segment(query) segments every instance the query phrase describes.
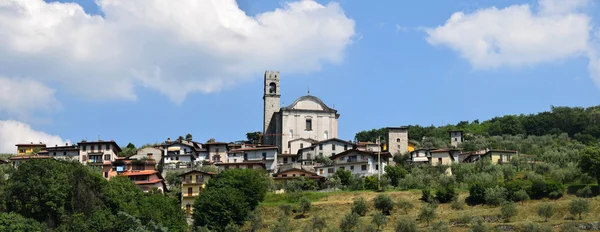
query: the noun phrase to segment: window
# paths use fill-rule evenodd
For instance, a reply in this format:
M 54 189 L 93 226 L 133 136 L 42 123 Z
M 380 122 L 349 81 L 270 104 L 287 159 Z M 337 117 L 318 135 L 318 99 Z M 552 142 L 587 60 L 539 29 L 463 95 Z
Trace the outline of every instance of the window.
M 377 170 L 379 170 L 379 167 L 377 163 L 375 166 L 376 171 Z
M 335 151 L 336 149 L 336 145 L 334 144 L 332 144 L 332 150 Z
M 283 158 L 283 162 L 284 164 L 288 163 L 288 158 L 286 157 Z
M 319 150 L 323 150 L 323 145 L 321 144 L 319 144 Z
M 399 145 L 397 145 L 397 147 L 399 150 L 401 146 Z
M 322 158 L 323 154 L 322 151 L 321 153 L 320 151 L 319 156 L 321 156 Z
M 283 174 L 280 176 L 284 177 L 287 177 L 287 174 Z
M 293 177 L 297 176 L 295 175 L 297 174 L 292 174 Z
M 324 136 L 323 136 L 326 141 L 328 138 L 328 131 L 325 131 L 324 134 Z
M 26 153 L 26 149 L 20 149 L 19 152 L 22 153 Z
M 350 170 L 354 170 L 354 166 L 350 166 Z
M 441 164 L 442 162 L 442 158 L 440 158 L 442 157 L 438 158 L 438 163 Z
M 290 131 L 290 136 L 289 134 L 290 139 L 293 139 L 294 138 L 294 134 L 292 133 L 294 133 L 293 129 L 290 129 L 289 133 Z
M 109 150 L 110 149 L 110 145 L 108 144 L 105 145 L 105 150 Z
M 111 159 L 111 155 L 109 154 L 105 154 L 104 156 L 104 160 L 110 160 Z
M 307 154 L 307 159 L 310 160 L 311 158 L 311 154 Z
M 186 176 L 185 178 L 185 182 L 186 184 L 190 184 L 191 182 L 191 176 Z
M 179 158 L 179 157 L 177 156 L 175 157 L 178 162 Z
M 337 153 L 333 152 L 332 155 L 333 156 Z
M 319 174 L 322 175 L 323 173 L 323 169 L 319 169 Z
M 237 159 L 233 159 L 233 163 L 237 163 Z
M 66 152 L 67 151 L 63 152 L 63 156 L 66 156 Z
M 367 169 L 367 165 L 361 165 L 361 169 L 362 171 L 366 171 Z
M 396 142 L 401 142 L 400 138 L 398 138 L 397 137 Z
M 193 194 L 193 188 L 192 187 L 188 187 L 188 196 L 192 196 Z
M 329 168 L 328 171 L 328 173 L 334 173 L 334 168 Z
M 276 84 L 273 82 L 272 81 L 269 85 L 269 93 L 271 94 L 275 94 L 276 92 Z
M 53 152 L 53 156 L 56 156 L 56 152 Z
M 197 175 L 196 178 L 196 183 L 202 183 L 203 181 L 203 176 L 201 175 Z
M 216 154 L 219 154 L 219 150 L 221 149 L 217 148 L 215 150 Z
M 306 129 L 304 130 L 308 131 L 312 131 L 312 119 L 306 119 Z
M 91 151 L 93 152 L 95 149 L 95 145 L 91 145 Z
M 301 174 L 301 176 L 305 176 L 305 174 Z
M 262 155 L 263 160 L 266 160 L 267 156 L 267 153 L 265 152 L 263 152 Z
M 454 138 L 454 141 L 457 141 L 457 138 Z
M 104 177 L 107 178 L 108 178 L 108 172 L 104 172 Z
M 303 143 L 300 144 L 300 149 L 304 148 L 303 147 Z
M 348 150 L 348 146 L 346 145 L 344 145 L 344 150 Z
M 186 212 L 188 215 L 191 214 L 191 206 L 188 202 L 188 204 L 186 204 Z

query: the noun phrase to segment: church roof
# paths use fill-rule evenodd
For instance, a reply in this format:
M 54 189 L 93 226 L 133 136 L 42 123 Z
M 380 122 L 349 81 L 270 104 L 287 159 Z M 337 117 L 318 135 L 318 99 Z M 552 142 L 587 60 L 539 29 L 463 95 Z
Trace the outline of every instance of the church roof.
M 291 104 L 286 107 L 283 107 L 280 109 L 285 110 L 303 110 L 301 109 L 295 109 L 295 107 L 299 102 L 307 100 L 310 101 L 312 101 L 320 105 L 323 109 L 323 111 L 328 112 L 337 113 L 337 110 L 333 109 L 329 107 L 321 100 L 317 97 L 309 95 L 305 95 L 297 99 Z

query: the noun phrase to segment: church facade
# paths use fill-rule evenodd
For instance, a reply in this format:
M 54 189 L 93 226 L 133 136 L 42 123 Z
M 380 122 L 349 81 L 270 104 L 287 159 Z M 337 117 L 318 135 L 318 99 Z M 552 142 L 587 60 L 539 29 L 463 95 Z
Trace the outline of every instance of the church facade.
M 339 115 L 335 109 L 329 107 L 321 100 L 317 97 L 308 94 L 297 99 L 291 104 L 281 108 L 280 101 L 280 72 L 266 71 L 264 77 L 264 113 L 263 144 L 278 146 L 280 153 L 296 154 L 298 150 L 294 148 L 293 141 L 306 140 L 320 141 L 334 138 L 338 138 L 338 121 Z

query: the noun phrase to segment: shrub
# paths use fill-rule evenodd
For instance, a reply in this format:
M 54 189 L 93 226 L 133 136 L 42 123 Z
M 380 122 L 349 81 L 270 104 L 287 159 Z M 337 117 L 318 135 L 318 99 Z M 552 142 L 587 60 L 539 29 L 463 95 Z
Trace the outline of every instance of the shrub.
M 402 198 L 397 203 L 398 208 L 402 210 L 407 214 L 410 209 L 414 208 L 414 206 L 411 201 L 410 201 L 406 199 Z
M 374 175 L 372 176 L 368 176 L 364 178 L 364 188 L 368 190 L 379 190 L 379 188 L 378 177 Z
M 280 206 L 279 204 L 279 208 L 283 213 L 283 215 L 288 216 L 291 214 L 292 210 L 292 209 L 291 205 L 287 204 L 281 204 Z
M 458 197 L 458 196 L 454 198 L 451 204 L 451 208 L 455 210 L 463 210 L 465 206 L 463 201 Z
M 376 225 L 378 231 L 383 225 L 384 227 L 386 223 L 387 224 L 388 219 L 387 218 L 383 213 L 379 212 L 378 212 L 373 215 L 372 222 L 375 226 Z
M 361 197 L 354 200 L 351 211 L 361 216 L 365 216 L 368 210 L 368 207 L 366 202 L 364 198 L 362 197 Z
M 234 224 L 235 223 L 231 223 L 229 224 L 225 227 L 224 231 L 229 232 L 241 232 L 241 231 L 238 225 Z
M 389 179 L 392 186 L 396 187 L 399 185 L 399 181 L 405 177 L 408 173 L 405 169 L 400 166 L 396 165 L 388 165 L 383 169 L 385 170 L 385 174 Z
M 336 178 L 340 180 L 342 186 L 348 186 L 352 177 L 352 173 L 348 170 L 341 169 L 337 169 L 334 174 L 332 178 Z
M 417 226 L 415 222 L 409 218 L 407 217 L 400 217 L 397 222 L 395 230 L 395 232 L 417 232 Z
M 320 232 L 324 231 L 327 227 L 327 223 L 324 217 L 318 216 L 314 216 L 312 220 L 312 227 L 313 231 L 317 231 Z
M 575 198 L 577 199 L 573 199 L 569 204 L 569 212 L 573 215 L 579 215 L 579 220 L 583 219 L 582 218 L 582 214 L 587 213 L 589 210 L 589 202 L 586 200 L 582 198 Z
M 507 222 L 509 222 L 512 217 L 516 216 L 517 213 L 517 209 L 515 203 L 509 201 L 505 201 L 507 202 L 504 202 L 501 208 L 501 215 L 503 219 Z
M 477 204 L 485 203 L 485 193 L 486 189 L 483 185 L 479 184 L 476 183 L 476 184 L 470 186 L 469 191 L 469 196 L 467 199 L 468 201 L 472 203 Z
M 387 215 L 390 215 L 390 211 L 393 210 L 394 204 L 392 200 L 388 195 L 382 194 L 378 194 L 374 199 L 374 207 L 379 210 L 383 213 Z
M 494 187 L 490 188 L 486 188 L 485 193 L 485 202 L 490 205 L 497 206 L 503 203 L 506 199 L 507 193 L 506 194 L 506 189 L 502 187 Z
M 348 186 L 347 186 L 349 190 L 355 191 L 364 190 L 365 186 L 365 179 L 359 175 L 357 174 L 352 176 L 351 177 L 349 180 Z
M 471 230 L 470 228 L 469 232 L 487 232 L 487 226 L 486 226 L 484 221 L 483 218 L 479 217 L 475 217 L 472 221 Z
M 549 203 L 544 203 L 540 205 L 538 209 L 538 215 L 545 218 L 546 223 L 547 222 L 549 218 L 553 216 L 554 214 L 554 210 L 553 206 Z
M 257 231 L 261 228 L 262 228 L 263 222 L 261 216 L 259 211 L 258 213 L 258 209 L 249 214 L 250 227 L 250 231 L 254 232 Z
M 311 202 L 305 197 L 303 197 L 300 201 L 299 206 L 299 210 L 303 216 L 306 212 L 310 211 L 311 206 Z
M 431 232 L 447 232 L 449 231 L 449 227 L 447 223 L 442 221 L 437 221 L 439 222 L 435 222 L 432 226 Z
M 366 232 L 377 232 L 379 231 L 376 225 L 372 224 L 369 224 L 361 231 Z
M 436 208 L 433 207 L 429 205 L 425 205 L 421 210 L 419 214 L 419 220 L 423 221 L 427 221 L 427 225 L 429 226 L 431 221 L 435 219 L 437 216 L 436 212 Z
M 576 196 L 584 198 L 588 198 L 592 196 L 592 191 L 590 186 L 588 184 L 587 186 L 581 189 L 577 190 L 576 195 Z
M 289 223 L 289 219 L 287 216 L 281 215 L 278 219 L 273 229 L 272 228 L 272 232 L 287 232 L 292 231 L 292 227 L 291 229 Z
M 359 223 L 359 219 L 360 217 L 358 214 L 354 213 L 348 213 L 342 220 L 340 226 L 340 230 L 343 232 L 350 232 L 355 231 L 356 228 Z
M 567 223 L 562 225 L 561 226 L 559 231 L 562 232 L 577 232 L 581 231 L 576 227 L 577 226 L 571 223 Z
M 462 215 L 459 219 L 458 217 L 457 223 L 460 224 L 468 224 L 472 222 L 473 221 L 473 217 L 469 215 Z
M 457 194 L 453 185 L 448 185 L 444 187 L 440 186 L 437 188 L 436 193 L 435 199 L 439 202 L 442 203 L 446 203 L 451 201 L 459 194 Z
M 526 201 L 530 199 L 529 196 L 525 190 L 519 190 L 513 194 L 512 200 L 516 202 L 522 202 Z
M 421 200 L 425 202 L 432 202 L 436 199 L 435 198 L 433 194 L 431 189 L 429 188 L 424 188 L 426 189 L 422 189 L 422 195 Z

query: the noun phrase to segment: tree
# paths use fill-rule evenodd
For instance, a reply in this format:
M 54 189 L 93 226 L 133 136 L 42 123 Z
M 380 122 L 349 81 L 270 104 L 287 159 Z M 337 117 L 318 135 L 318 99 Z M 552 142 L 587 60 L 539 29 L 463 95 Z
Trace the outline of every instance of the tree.
M 187 135 L 186 133 L 185 140 L 189 142 L 190 142 L 194 139 L 193 138 L 192 134 L 188 133 Z
M 471 230 L 470 228 L 469 232 L 487 232 L 488 229 L 487 228 L 483 219 L 484 218 L 479 217 L 475 217 L 473 220 L 471 226 Z
M 415 208 L 411 201 L 407 200 L 408 199 L 401 198 L 397 203 L 398 208 L 403 210 L 405 214 L 408 214 L 408 210 Z
M 520 202 L 522 203 L 529 200 L 530 199 L 529 196 L 526 191 L 521 189 L 522 190 L 519 190 L 513 194 L 513 200 L 516 202 Z
M 210 138 L 209 141 L 208 139 L 206 143 L 214 143 L 217 141 L 213 138 Z
M 180 142 L 184 140 L 184 137 L 182 136 L 178 136 L 177 141 L 178 141 Z
M 299 208 L 300 211 L 303 216 L 306 212 L 310 211 L 311 205 L 310 199 L 309 201 L 308 198 L 304 197 L 300 199 Z
M 506 189 L 502 187 L 493 187 L 491 188 L 486 188 L 485 193 L 485 202 L 490 205 L 497 206 L 501 204 L 506 200 L 507 194 Z
M 571 201 L 569 205 L 569 212 L 573 215 L 579 215 L 579 220 L 583 219 L 582 218 L 582 214 L 584 213 L 587 213 L 589 210 L 589 203 L 586 199 L 580 198 L 576 198 Z
M 436 190 L 436 194 L 435 199 L 440 203 L 446 203 L 452 201 L 452 199 L 453 199 L 458 196 L 458 194 L 455 190 L 454 186 L 451 184 L 449 184 L 445 186 L 438 186 L 438 188 Z
M 250 132 L 246 133 L 246 137 L 249 144 L 258 144 L 260 142 L 260 138 L 262 134 L 263 133 L 256 131 L 258 132 Z
M 442 221 L 438 221 L 433 224 L 432 227 L 431 231 L 434 232 L 449 232 L 449 228 L 448 223 Z
M 405 177 L 408 173 L 405 169 L 398 165 L 388 165 L 384 167 L 385 173 L 385 174 L 389 179 L 392 186 L 397 187 L 399 183 L 400 180 Z
M 386 215 L 390 215 L 390 211 L 393 209 L 394 205 L 393 201 L 392 200 L 388 195 L 382 194 L 378 194 L 374 199 L 373 201 L 374 205 L 375 208 L 379 210 Z
M 554 210 L 553 206 L 549 203 L 544 203 L 540 205 L 538 209 L 538 215 L 545 218 L 546 223 L 547 222 L 549 218 L 553 216 L 554 214 Z
M 0 231 L 42 231 L 42 227 L 40 223 L 32 219 L 24 217 L 16 213 L 11 212 L 11 213 L 2 212 L 0 215 Z
M 397 222 L 395 230 L 397 232 L 417 232 L 417 226 L 415 222 L 414 221 L 407 217 L 400 217 Z
M 337 169 L 333 175 L 333 178 L 337 178 L 341 181 L 341 185 L 346 186 L 348 186 L 352 177 L 352 173 L 350 171 L 342 169 Z
M 279 208 L 283 213 L 283 215 L 288 216 L 291 214 L 292 210 L 292 209 L 291 205 L 287 204 L 281 204 L 280 206 L 279 204 Z
M 351 211 L 361 216 L 365 216 L 368 210 L 368 207 L 366 202 L 364 198 L 362 197 L 361 197 L 354 200 Z
M 228 225 L 232 223 L 239 225 L 241 225 L 243 222 L 250 209 L 244 193 L 236 188 L 230 187 L 207 187 L 196 199 L 193 206 L 194 210 L 192 216 L 194 220 L 194 226 L 206 226 L 212 230 L 223 230 Z
M 181 171 L 170 171 L 166 173 L 165 179 L 170 190 L 174 189 L 175 188 L 180 188 L 183 180 L 182 181 L 182 177 L 178 176 L 180 175 L 184 172 Z
M 278 219 L 276 223 L 274 228 L 270 231 L 275 232 L 287 232 L 292 231 L 289 224 L 289 219 L 287 216 L 283 215 L 281 215 Z
M 517 212 L 516 204 L 510 201 L 507 201 L 503 203 L 501 209 L 501 215 L 503 219 L 507 222 L 509 222 L 512 217 L 516 216 Z
M 340 230 L 343 232 L 350 232 L 355 231 L 356 227 L 358 226 L 360 217 L 358 214 L 354 213 L 350 213 L 346 215 L 345 216 L 342 220 L 340 226 Z
M 430 225 L 430 222 L 436 218 L 437 218 L 436 208 L 429 205 L 425 205 L 421 210 L 419 214 L 419 220 L 424 221 L 426 221 L 428 226 Z
M 383 213 L 379 212 L 378 212 L 374 214 L 372 219 L 372 223 L 376 225 L 377 226 L 377 230 L 379 231 L 381 227 L 385 226 L 385 223 L 386 225 L 388 220 L 387 218 Z
M 206 188 L 231 188 L 239 190 L 245 197 L 245 202 L 247 202 L 251 210 L 254 210 L 258 203 L 262 201 L 266 195 L 268 187 L 268 176 L 264 172 L 253 169 L 228 169 L 221 172 L 209 181 Z
M 320 232 L 324 231 L 327 227 L 327 222 L 325 218 L 320 216 L 314 216 L 312 220 L 312 229 L 317 231 Z
M 579 163 L 579 167 L 581 168 L 582 172 L 587 173 L 588 175 L 593 177 L 600 181 L 600 148 L 596 147 L 587 147 L 582 153 Z
M 257 209 L 253 211 L 249 214 L 250 227 L 250 231 L 255 232 L 261 229 L 263 224 L 263 221 L 259 211 L 257 207 Z

